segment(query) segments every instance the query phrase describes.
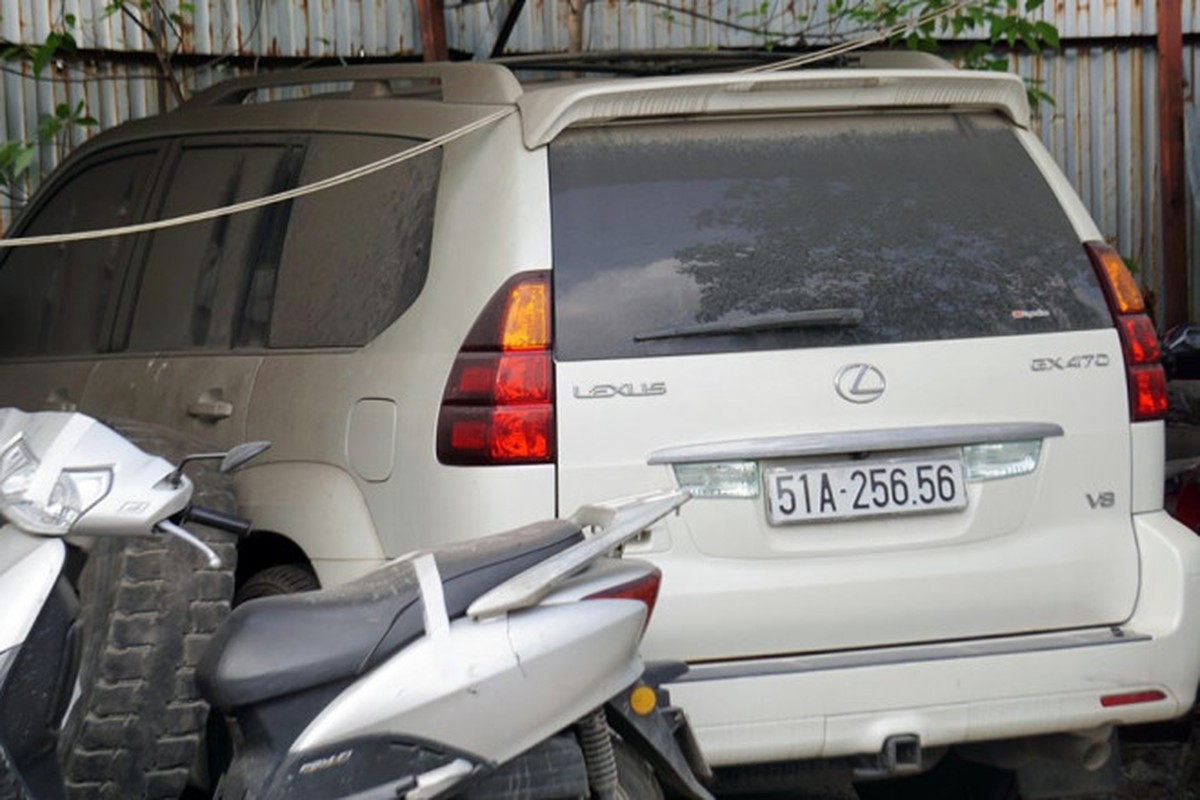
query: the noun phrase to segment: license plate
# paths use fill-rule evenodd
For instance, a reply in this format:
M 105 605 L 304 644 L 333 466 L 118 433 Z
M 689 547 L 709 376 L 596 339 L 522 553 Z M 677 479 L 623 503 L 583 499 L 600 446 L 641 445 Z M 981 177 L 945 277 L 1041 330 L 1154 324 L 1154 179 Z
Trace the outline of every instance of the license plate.
M 955 510 L 964 508 L 967 503 L 961 457 L 948 455 L 896 460 L 872 460 L 819 465 L 788 465 L 764 468 L 763 473 L 768 521 L 773 525 L 812 521 Z

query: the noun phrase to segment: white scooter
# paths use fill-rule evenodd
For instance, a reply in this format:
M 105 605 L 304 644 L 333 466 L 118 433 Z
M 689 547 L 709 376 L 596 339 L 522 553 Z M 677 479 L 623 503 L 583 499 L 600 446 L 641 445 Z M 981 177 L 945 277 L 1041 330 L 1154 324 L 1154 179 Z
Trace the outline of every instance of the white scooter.
M 234 742 L 234 759 L 216 791 L 221 798 L 507 798 L 511 800 L 661 797 L 658 779 L 680 797 L 712 799 L 696 777 L 708 773 L 681 712 L 670 707 L 658 683 L 673 676 L 671 664 L 645 669 L 636 651 L 658 588 L 659 572 L 643 562 L 607 557 L 628 540 L 688 500 L 684 492 L 663 492 L 582 508 L 569 519 L 541 522 L 503 534 L 398 559 L 358 581 L 330 590 L 251 601 L 237 608 L 217 632 L 195 674 L 202 696 L 227 715 Z M 0 550 L 0 798 L 62 798 L 63 785 L 55 754 L 55 734 L 68 712 L 77 674 L 73 642 L 77 600 L 63 573 L 66 537 L 169 535 L 185 539 L 215 561 L 217 555 L 182 526 L 189 521 L 244 535 L 249 522 L 189 505 L 193 486 L 180 467 L 143 452 L 112 430 L 80 413 L 0 411 L 0 425 Z M 251 443 L 221 455 L 223 472 L 233 471 L 266 447 Z

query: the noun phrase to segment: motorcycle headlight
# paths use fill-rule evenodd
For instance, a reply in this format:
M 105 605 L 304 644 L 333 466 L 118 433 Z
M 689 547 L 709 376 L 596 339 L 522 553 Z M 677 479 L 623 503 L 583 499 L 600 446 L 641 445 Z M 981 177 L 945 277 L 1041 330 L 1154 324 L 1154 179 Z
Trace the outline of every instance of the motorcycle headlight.
M 107 494 L 112 485 L 112 473 L 109 469 L 64 470 L 60 471 L 48 493 L 36 491 L 37 473 L 41 465 L 22 440 L 18 439 L 0 454 L 0 514 L 21 529 L 37 534 L 66 534 L 80 516 L 91 508 Z

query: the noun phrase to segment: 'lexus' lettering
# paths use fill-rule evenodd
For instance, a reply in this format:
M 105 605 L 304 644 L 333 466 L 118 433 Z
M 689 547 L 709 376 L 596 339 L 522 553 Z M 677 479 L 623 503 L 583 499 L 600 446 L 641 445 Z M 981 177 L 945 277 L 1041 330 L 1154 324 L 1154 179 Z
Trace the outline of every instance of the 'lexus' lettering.
M 573 396 L 579 399 L 602 399 L 620 396 L 625 397 L 639 397 L 664 395 L 668 392 L 664 382 L 654 382 L 636 384 L 632 383 L 612 384 L 600 384 L 585 388 L 578 386 L 573 386 Z

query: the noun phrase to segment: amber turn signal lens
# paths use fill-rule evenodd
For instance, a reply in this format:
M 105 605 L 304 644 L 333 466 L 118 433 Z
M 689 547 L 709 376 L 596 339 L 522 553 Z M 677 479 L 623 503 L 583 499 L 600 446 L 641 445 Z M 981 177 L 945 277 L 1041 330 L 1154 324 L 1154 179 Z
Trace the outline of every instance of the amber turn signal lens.
M 518 283 L 510 289 L 502 323 L 501 350 L 522 350 L 547 348 L 550 343 L 550 328 L 548 286 L 546 282 L 535 278 Z
M 1141 292 L 1118 252 L 1102 242 L 1088 242 L 1085 246 L 1094 262 L 1106 279 L 1114 312 L 1118 314 L 1140 313 L 1146 309 Z

